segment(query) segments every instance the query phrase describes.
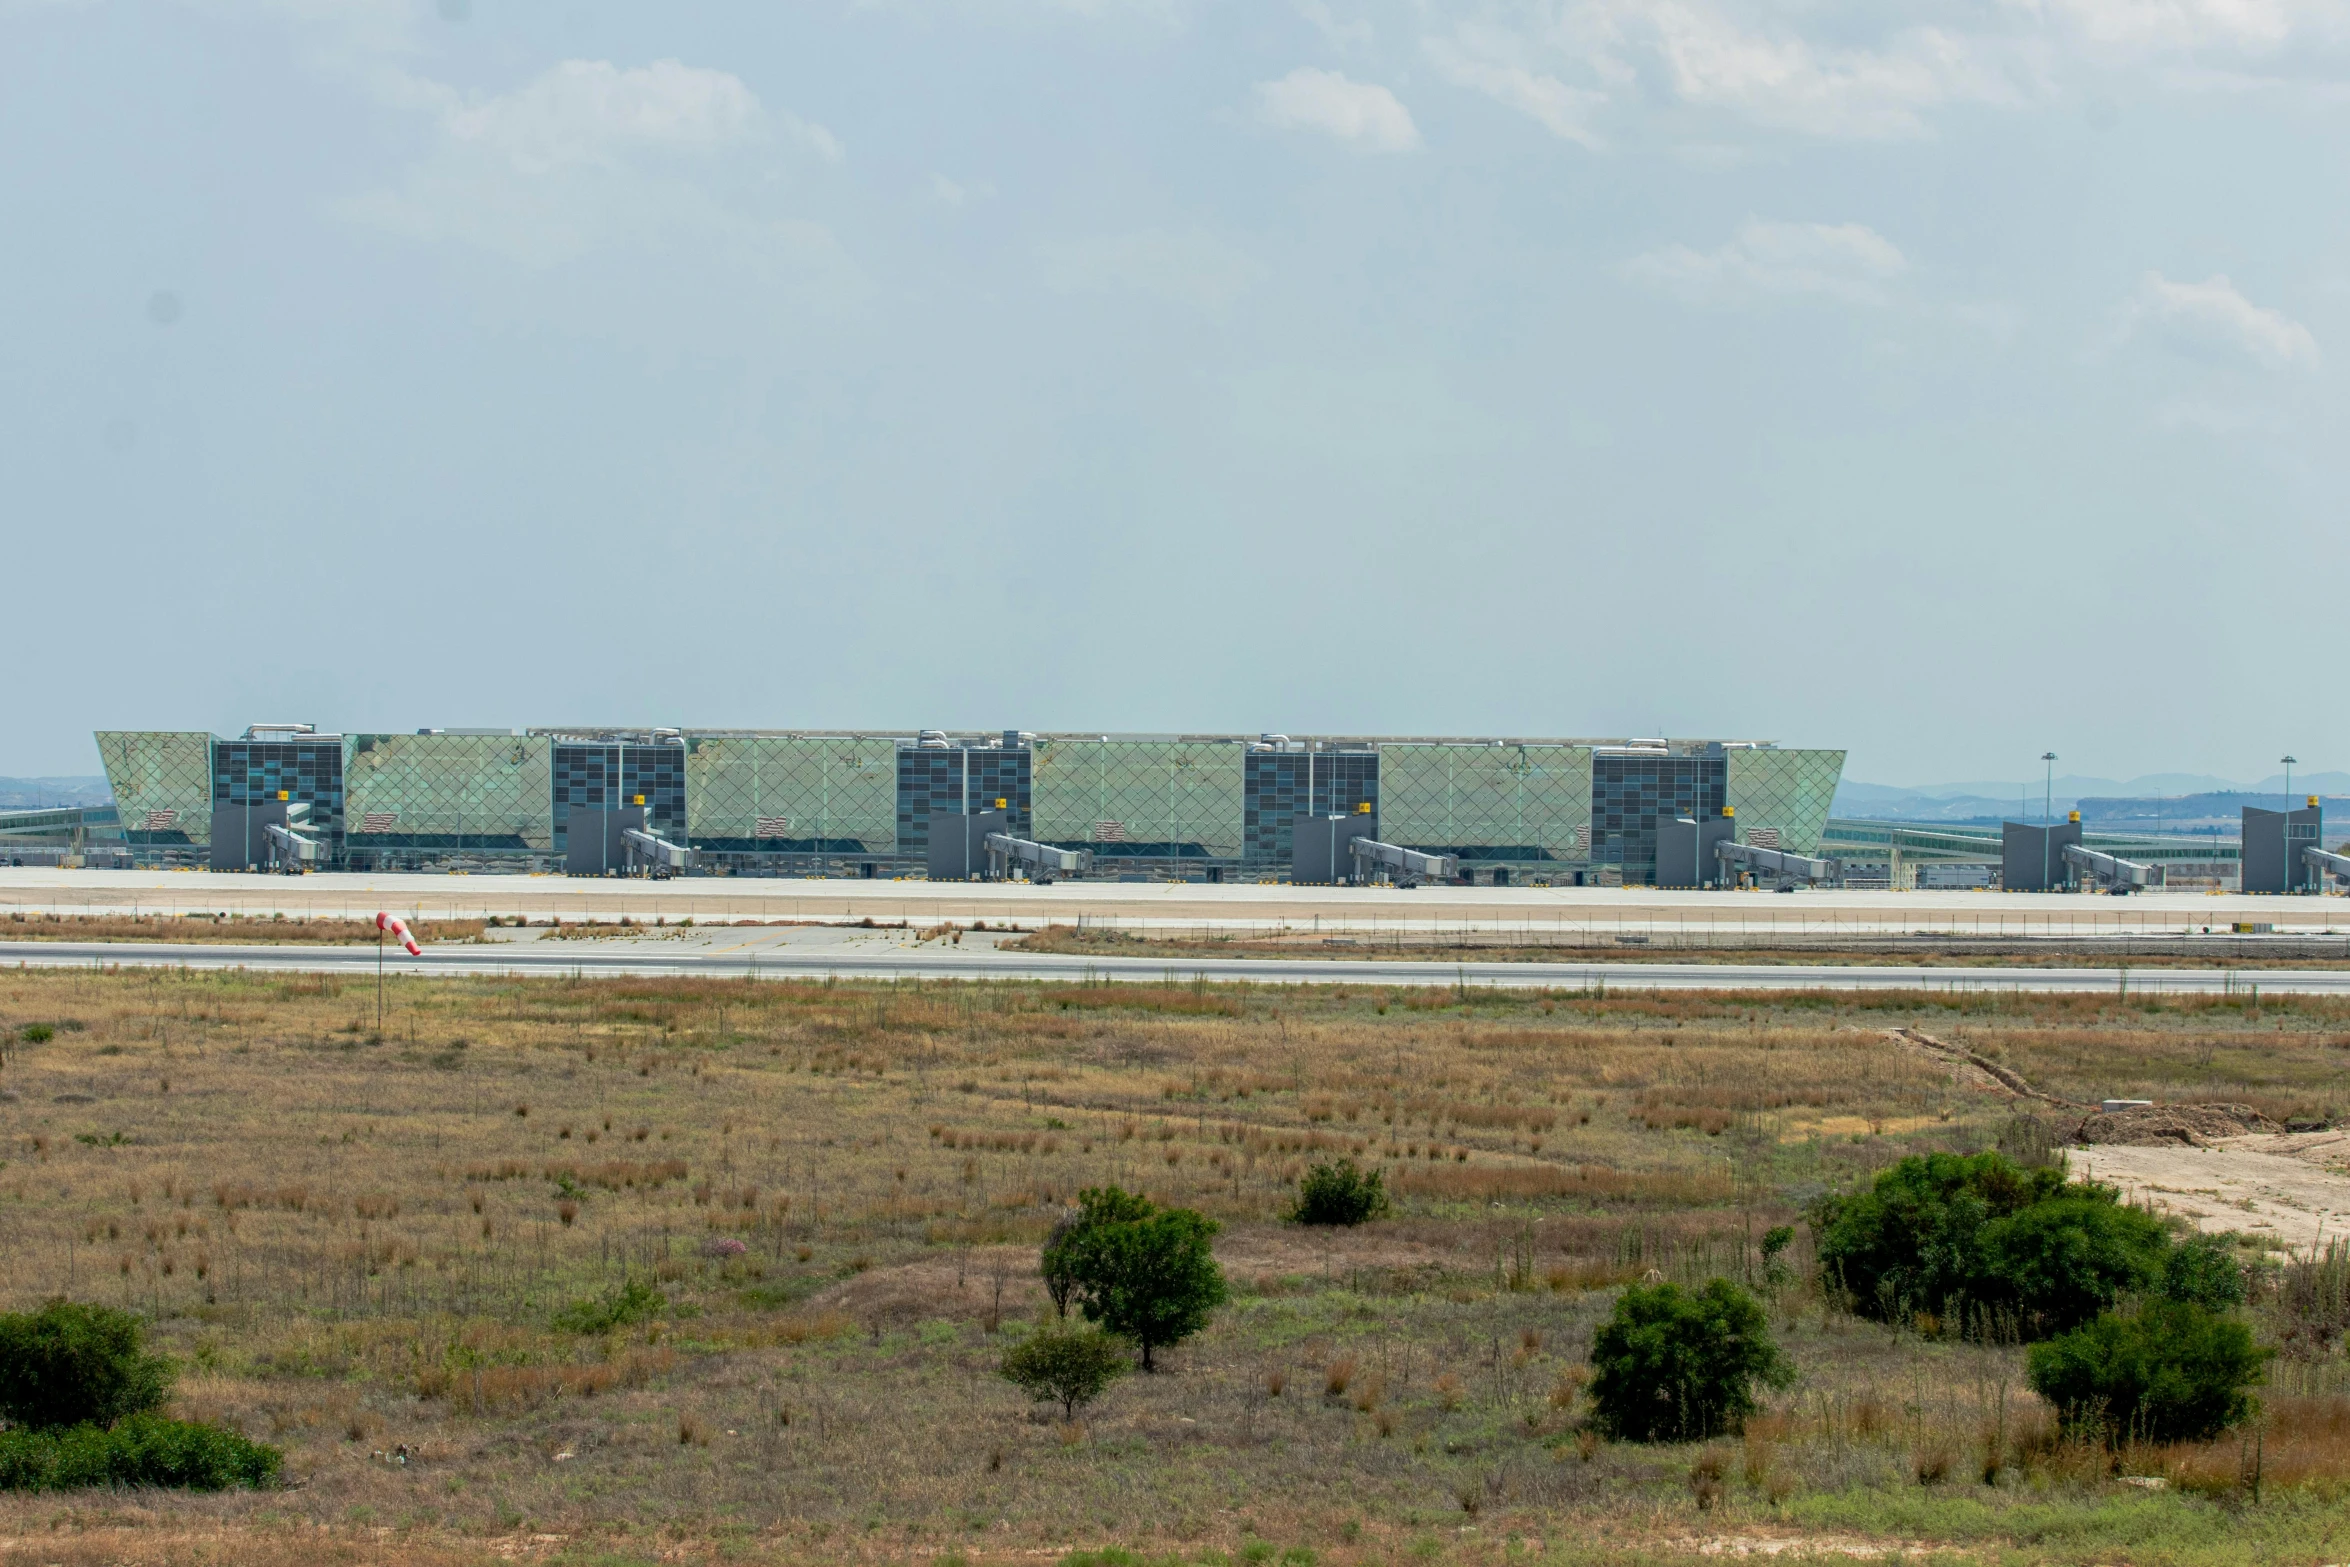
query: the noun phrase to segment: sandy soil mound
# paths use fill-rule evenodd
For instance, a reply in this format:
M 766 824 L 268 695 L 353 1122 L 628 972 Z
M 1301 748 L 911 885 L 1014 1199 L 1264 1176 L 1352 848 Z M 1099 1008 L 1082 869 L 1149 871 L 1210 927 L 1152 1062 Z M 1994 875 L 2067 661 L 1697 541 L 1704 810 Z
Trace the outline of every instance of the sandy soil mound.
M 2204 1104 L 2158 1105 L 2089 1115 L 2081 1124 L 2074 1141 L 2087 1145 L 2208 1147 L 2218 1140 L 2257 1133 L 2278 1133 L 2285 1129 L 2246 1104 L 2208 1103 Z

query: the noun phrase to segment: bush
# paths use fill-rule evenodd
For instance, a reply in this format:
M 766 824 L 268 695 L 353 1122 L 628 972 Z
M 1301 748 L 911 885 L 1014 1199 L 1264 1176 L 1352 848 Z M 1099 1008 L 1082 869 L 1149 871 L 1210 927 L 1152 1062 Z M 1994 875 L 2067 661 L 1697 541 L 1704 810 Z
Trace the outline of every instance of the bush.
M 102 1426 L 157 1408 L 167 1395 L 173 1372 L 168 1358 L 144 1353 L 140 1320 L 128 1313 L 101 1306 L 54 1301 L 35 1312 L 0 1314 L 0 1416 L 16 1425 L 41 1431 L 90 1424 Z
M 1351 1158 L 1312 1165 L 1301 1179 L 1298 1200 L 1287 1217 L 1294 1223 L 1322 1226 L 1354 1226 L 1386 1215 L 1390 1206 L 1380 1171 L 1362 1171 Z
M 2089 1320 L 2123 1293 L 2152 1289 L 2161 1279 L 2170 1242 L 2153 1217 L 2122 1205 L 2111 1187 L 2066 1183 L 2061 1167 L 2019 1169 L 1997 1153 L 1911 1157 L 1880 1173 L 1868 1191 L 1822 1201 L 1812 1213 L 1823 1278 L 1848 1293 L 1860 1314 L 1899 1324 L 1923 1312 L 1980 1327 L 1987 1317 L 2006 1317 L 2021 1336 L 2039 1338 Z
M 2263 1380 L 2268 1351 L 2257 1348 L 2246 1325 L 2191 1303 L 2157 1300 L 2130 1314 L 2106 1313 L 2085 1326 L 2030 1348 L 2029 1377 L 2033 1389 L 2057 1409 L 2067 1429 L 2115 1444 L 2128 1440 L 2167 1442 L 2206 1439 L 2249 1418 L 2258 1406 L 2250 1390 Z
M 583 1334 L 600 1334 L 647 1319 L 667 1307 L 666 1296 L 643 1279 L 629 1279 L 616 1291 L 599 1298 L 578 1301 L 557 1311 L 550 1320 L 556 1330 Z
M 1594 1419 L 1604 1434 L 1623 1441 L 1699 1440 L 1720 1434 L 1755 1410 L 1754 1385 L 1783 1386 L 1792 1381 L 1793 1370 L 1769 1336 L 1765 1313 L 1753 1297 L 1727 1280 L 1717 1278 L 1695 1293 L 1671 1284 L 1628 1288 L 1618 1300 L 1612 1318 L 1596 1333 L 1591 1354 Z
M 0 1432 L 0 1490 L 37 1491 L 136 1485 L 209 1490 L 273 1484 L 280 1472 L 282 1453 L 222 1428 L 140 1414 L 126 1417 L 110 1429 L 88 1423 L 57 1429 Z
M 2230 1252 L 2228 1243 L 2214 1236 L 2195 1235 L 2174 1247 L 2165 1260 L 2161 1289 L 2166 1298 L 2199 1306 L 2218 1313 L 2242 1304 L 2246 1296 L 2244 1272 Z
M 2125 1294 L 2154 1290 L 2160 1284 L 2171 1245 L 2161 1221 L 2141 1210 L 2122 1206 L 2111 1189 L 2076 1186 L 1982 1229 L 1981 1274 L 1972 1293 L 1977 1301 L 2014 1313 L 2026 1336 L 2038 1338 L 2069 1330 L 2091 1320 Z
M 1110 1187 L 1080 1192 L 1080 1214 L 1061 1239 L 1048 1247 L 1041 1264 L 1049 1289 L 1057 1273 L 1067 1280 L 1067 1296 L 1079 1305 L 1086 1319 L 1136 1343 L 1144 1371 L 1154 1370 L 1154 1350 L 1194 1335 L 1227 1298 L 1226 1284 L 1209 1246 L 1220 1226 L 1195 1210 L 1160 1208 L 1141 1197 Z
M 1129 1368 L 1123 1351 L 1110 1336 L 1098 1330 L 1051 1327 L 1036 1332 L 1005 1354 L 1000 1373 L 1038 1401 L 1060 1401 L 1067 1419 L 1073 1419 L 1076 1407 L 1089 1403 Z

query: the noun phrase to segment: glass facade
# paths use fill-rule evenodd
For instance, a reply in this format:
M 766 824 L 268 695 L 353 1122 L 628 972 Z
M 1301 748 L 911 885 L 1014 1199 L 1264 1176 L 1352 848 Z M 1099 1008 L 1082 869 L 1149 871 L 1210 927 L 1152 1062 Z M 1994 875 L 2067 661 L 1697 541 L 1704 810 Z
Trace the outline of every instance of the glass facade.
M 1243 743 L 1233 738 L 1155 738 L 1044 736 L 1033 742 L 1034 826 L 1039 840 L 1065 847 L 1091 849 L 1098 862 L 1153 860 L 1234 862 L 1241 855 Z
M 1592 792 L 1591 752 L 1587 747 L 1557 744 L 1420 742 L 1382 745 L 1380 827 L 1388 841 L 1429 852 L 1454 854 L 1469 862 L 1515 862 L 1539 873 L 1548 864 L 1584 861 L 1583 836 L 1590 823 Z
M 1729 748 L 1726 803 L 1734 808 L 1740 836 L 1750 842 L 1756 830 L 1776 830 L 1781 848 L 1806 855 L 1817 853 L 1847 754 L 1840 750 L 1781 750 L 1773 748 L 1737 747 Z
M 553 745 L 543 737 L 429 734 L 353 734 L 346 741 L 346 849 L 375 867 L 378 855 L 404 860 L 418 855 L 473 852 L 550 854 L 554 849 Z
M 211 735 L 200 732 L 99 732 L 94 736 L 114 797 L 126 842 L 134 847 L 165 850 L 209 846 L 212 793 Z
M 687 736 L 685 767 L 687 812 L 693 846 L 713 853 L 858 857 L 896 854 L 896 739 L 856 735 L 748 736 Z
M 1604 867 L 1634 882 L 1653 877 L 1657 817 L 1735 811 L 1741 836 L 1816 853 L 1845 753 L 1697 742 L 1625 749 L 1619 741 L 1328 738 L 1261 747 L 1249 736 L 1048 735 L 927 747 L 889 735 L 642 732 L 305 736 L 262 731 L 260 737 L 226 741 L 193 732 L 103 732 L 97 738 L 130 847 L 157 859 L 183 858 L 208 842 L 210 805 L 273 798 L 278 789 L 310 805 L 325 864 L 356 868 L 422 867 L 438 859 L 536 867 L 564 851 L 571 810 L 612 808 L 642 794 L 653 830 L 706 852 L 705 869 L 735 873 L 919 874 L 927 849 L 929 815 L 1007 801 L 1014 831 L 1049 843 L 1092 850 L 1099 874 L 1205 876 L 1286 874 L 1295 815 L 1353 814 L 1364 803 L 1384 840 L 1461 857 L 1464 871 L 1578 881 Z
M 1689 754 L 1595 750 L 1592 757 L 1590 859 L 1596 865 L 1618 866 L 1625 882 L 1654 881 L 1657 851 L 1656 823 L 1660 817 L 1716 818 L 1727 802 L 1728 763 L 1726 754 L 1717 747 Z

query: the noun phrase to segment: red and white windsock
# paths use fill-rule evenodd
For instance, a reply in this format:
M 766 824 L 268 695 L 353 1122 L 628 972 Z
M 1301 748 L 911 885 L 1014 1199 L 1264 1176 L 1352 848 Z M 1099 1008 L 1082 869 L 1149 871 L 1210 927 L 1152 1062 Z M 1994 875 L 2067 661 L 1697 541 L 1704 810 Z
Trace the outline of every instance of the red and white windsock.
M 375 918 L 376 928 L 401 943 L 409 956 L 421 956 L 421 948 L 406 922 L 398 916 L 379 911 Z

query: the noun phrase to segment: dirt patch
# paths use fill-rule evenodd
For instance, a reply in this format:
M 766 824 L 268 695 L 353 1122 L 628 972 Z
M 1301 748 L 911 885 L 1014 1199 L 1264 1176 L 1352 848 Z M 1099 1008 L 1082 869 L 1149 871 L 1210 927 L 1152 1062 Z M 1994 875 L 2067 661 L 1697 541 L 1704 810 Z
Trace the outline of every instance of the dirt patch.
M 2075 1177 L 2119 1186 L 2125 1198 L 2178 1217 L 2207 1233 L 2241 1232 L 2300 1254 L 2320 1245 L 2326 1237 L 2350 1237 L 2350 1133 L 2291 1135 L 2257 1134 L 2229 1139 L 2224 1146 L 2156 1146 L 2104 1145 L 2075 1151 L 2069 1159 Z
M 2072 1140 L 2086 1145 L 2211 1147 L 2222 1139 L 2240 1138 L 2249 1134 L 2280 1134 L 2285 1128 L 2248 1105 L 2230 1102 L 2176 1105 L 2157 1105 L 2091 1114 L 2083 1120 Z

